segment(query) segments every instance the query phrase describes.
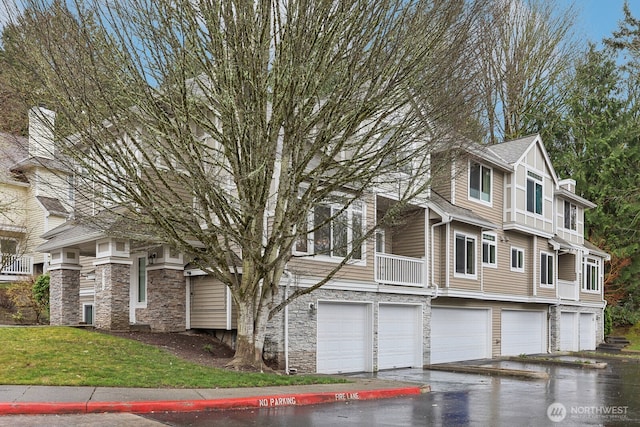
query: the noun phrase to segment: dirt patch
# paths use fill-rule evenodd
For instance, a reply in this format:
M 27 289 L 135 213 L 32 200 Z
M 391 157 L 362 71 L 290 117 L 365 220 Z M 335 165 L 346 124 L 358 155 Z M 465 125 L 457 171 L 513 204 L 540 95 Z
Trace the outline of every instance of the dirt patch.
M 149 332 L 128 332 L 100 331 L 100 332 L 135 340 L 161 348 L 184 360 L 209 367 L 224 368 L 232 359 L 234 353 L 232 349 L 218 340 L 210 334 L 194 331 L 175 333 Z

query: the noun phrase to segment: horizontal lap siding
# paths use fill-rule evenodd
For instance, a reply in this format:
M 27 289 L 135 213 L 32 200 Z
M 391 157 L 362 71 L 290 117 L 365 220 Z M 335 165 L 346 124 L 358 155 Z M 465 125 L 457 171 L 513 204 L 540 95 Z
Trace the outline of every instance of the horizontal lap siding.
M 491 197 L 491 206 L 469 198 L 468 170 L 467 169 L 468 163 L 464 161 L 464 171 L 458 175 L 455 185 L 456 191 L 456 196 L 455 205 L 472 210 L 475 214 L 480 216 L 485 220 L 490 222 L 498 226 L 503 223 L 504 175 L 502 172 L 493 169 L 493 183 Z
M 226 285 L 215 279 L 205 276 L 192 277 L 191 284 L 191 313 L 190 318 L 191 324 L 191 328 L 214 329 L 226 329 L 227 325 L 226 292 Z
M 423 258 L 425 253 L 425 227 L 424 210 L 419 210 L 411 213 L 404 217 L 401 224 L 393 228 L 392 235 L 392 254 L 417 258 Z
M 532 272 L 531 261 L 532 257 L 531 248 L 531 239 L 527 236 L 517 233 L 508 233 L 498 234 L 497 245 L 497 268 L 483 268 L 483 281 L 484 291 L 488 293 L 493 293 L 522 296 L 532 295 Z M 524 250 L 524 272 L 511 271 L 511 251 L 512 247 L 517 247 Z

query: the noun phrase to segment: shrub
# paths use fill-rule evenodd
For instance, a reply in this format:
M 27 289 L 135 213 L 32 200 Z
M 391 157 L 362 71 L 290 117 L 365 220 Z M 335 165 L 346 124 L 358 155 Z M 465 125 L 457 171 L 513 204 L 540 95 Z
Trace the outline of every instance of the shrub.
M 22 323 L 27 317 L 25 311 L 33 314 L 36 324 L 43 323 L 48 317 L 48 302 L 49 304 L 48 291 L 49 282 L 48 275 L 45 279 L 42 275 L 36 280 L 32 279 L 10 285 L 7 292 L 17 311 L 12 317 L 18 323 Z
M 637 323 L 640 319 L 640 312 L 635 310 L 627 304 L 623 304 L 625 305 L 612 306 L 608 308 L 610 314 L 612 326 L 617 327 L 624 327 L 631 326 Z
M 604 334 L 605 336 L 609 336 L 612 332 L 613 324 L 611 313 L 611 307 L 609 306 L 605 308 L 604 313 Z

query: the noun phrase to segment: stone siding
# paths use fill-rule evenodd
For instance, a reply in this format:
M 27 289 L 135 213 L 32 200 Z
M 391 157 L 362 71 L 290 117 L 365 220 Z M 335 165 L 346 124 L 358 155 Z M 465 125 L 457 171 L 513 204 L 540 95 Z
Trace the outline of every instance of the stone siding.
M 186 330 L 186 282 L 182 270 L 164 269 L 147 270 L 147 308 L 136 308 L 136 321 L 139 323 L 148 324 L 152 330 L 162 332 L 178 332 Z
M 107 263 L 96 265 L 95 296 L 95 303 L 94 324 L 97 329 L 116 330 L 128 330 L 130 325 L 129 318 L 130 273 L 131 269 L 130 264 Z
M 289 369 L 294 369 L 300 373 L 314 373 L 318 370 L 316 365 L 317 333 L 317 312 L 318 302 L 348 302 L 371 303 L 373 308 L 373 370 L 377 372 L 378 327 L 377 323 L 379 303 L 422 304 L 423 321 L 422 325 L 423 337 L 423 365 L 428 362 L 430 348 L 429 344 L 430 302 L 430 297 L 425 296 L 390 294 L 374 292 L 331 290 L 321 288 L 311 293 L 300 297 L 290 304 L 288 308 L 289 328 Z M 265 345 L 265 358 L 272 361 L 281 369 L 285 369 L 284 332 L 284 310 L 269 321 Z M 279 297 L 285 297 L 281 287 Z M 313 309 L 309 308 L 312 303 Z
M 50 271 L 50 324 L 59 326 L 62 325 L 78 325 L 81 320 L 79 292 L 80 282 L 80 271 L 73 269 L 55 269 Z
M 603 342 L 604 342 L 604 310 L 600 308 L 575 306 L 571 305 L 560 305 L 556 306 L 551 306 L 550 310 L 551 316 L 549 320 L 549 324 L 551 329 L 551 351 L 559 351 L 560 347 L 560 313 L 563 311 L 567 311 L 579 313 L 591 313 L 595 314 L 596 330 L 596 346 Z

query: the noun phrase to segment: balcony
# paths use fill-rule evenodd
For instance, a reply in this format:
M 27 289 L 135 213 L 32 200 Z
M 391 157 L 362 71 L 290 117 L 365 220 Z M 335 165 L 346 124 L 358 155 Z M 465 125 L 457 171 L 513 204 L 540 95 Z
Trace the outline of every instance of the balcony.
M 2 254 L 0 267 L 1 265 L 0 275 L 17 276 L 27 276 L 33 274 L 33 258 L 29 256 L 23 256 L 7 254 Z
M 380 253 L 376 253 L 375 258 L 375 279 L 377 283 L 408 286 L 424 286 L 424 276 L 425 260 L 416 258 Z
M 579 301 L 578 283 L 573 281 L 562 280 L 558 280 L 558 295 L 560 299 L 570 300 L 575 301 Z

